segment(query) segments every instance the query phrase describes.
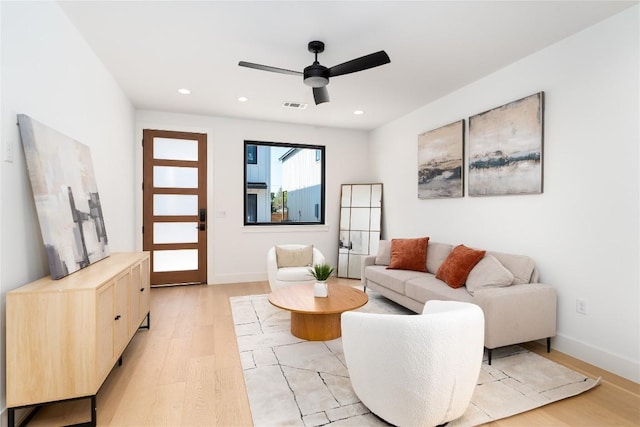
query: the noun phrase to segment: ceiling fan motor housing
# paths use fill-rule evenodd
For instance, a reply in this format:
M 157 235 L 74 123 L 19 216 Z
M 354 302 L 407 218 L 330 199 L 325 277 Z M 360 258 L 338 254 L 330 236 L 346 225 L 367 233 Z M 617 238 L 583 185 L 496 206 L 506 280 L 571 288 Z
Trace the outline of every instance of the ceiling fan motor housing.
M 318 88 L 326 86 L 329 82 L 329 72 L 327 67 L 320 65 L 318 62 L 314 62 L 313 64 L 305 68 L 303 74 L 304 80 L 303 80 L 306 85 L 314 88 Z

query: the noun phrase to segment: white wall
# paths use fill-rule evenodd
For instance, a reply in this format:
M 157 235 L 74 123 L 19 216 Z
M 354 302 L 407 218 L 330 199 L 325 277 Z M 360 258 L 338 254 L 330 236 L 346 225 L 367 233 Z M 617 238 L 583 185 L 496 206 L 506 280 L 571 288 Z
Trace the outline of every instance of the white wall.
M 624 12 L 446 96 L 374 131 L 371 136 L 375 174 L 385 187 L 384 223 L 386 238 L 428 235 L 433 240 L 529 255 L 535 259 L 541 273 L 541 282 L 554 285 L 558 293 L 558 336 L 552 341 L 555 348 L 640 383 L 639 206 L 639 6 Z M 544 193 L 539 195 L 423 200 L 417 200 L 417 135 L 421 133 L 526 96 L 539 91 L 545 91 Z M 587 305 L 588 315 L 576 314 L 576 298 L 583 299 Z
M 137 140 L 142 140 L 142 130 L 146 128 L 207 133 L 208 141 L 208 283 L 213 284 L 266 280 L 266 253 L 272 245 L 287 243 L 307 243 L 317 246 L 331 264 L 337 265 L 339 222 L 340 184 L 369 182 L 371 176 L 369 163 L 363 155 L 368 149 L 368 136 L 366 132 L 257 121 L 145 111 L 138 111 L 136 117 Z M 243 178 L 244 140 L 320 145 L 326 146 L 326 226 L 243 226 Z M 142 172 L 141 147 L 137 155 L 137 188 L 139 188 Z M 141 229 L 142 212 L 138 212 L 136 230 Z M 137 242 L 141 250 L 141 235 Z M 142 197 L 139 191 L 138 200 Z
M 13 163 L 4 162 L 2 155 L 0 205 L 2 209 L 0 217 L 0 249 L 0 287 L 2 314 L 0 319 L 4 319 L 5 296 L 7 291 L 49 274 L 47 263 L 16 121 L 16 114 L 23 113 L 89 146 L 91 151 L 111 251 L 133 250 L 135 246 L 134 223 L 134 151 L 133 147 L 134 125 L 134 113 L 132 105 L 55 2 L 0 2 L 1 18 L 1 132 L 3 153 L 9 143 L 14 150 Z M 4 356 L 5 352 L 4 327 L 0 343 L 0 385 L 2 405 L 5 405 Z

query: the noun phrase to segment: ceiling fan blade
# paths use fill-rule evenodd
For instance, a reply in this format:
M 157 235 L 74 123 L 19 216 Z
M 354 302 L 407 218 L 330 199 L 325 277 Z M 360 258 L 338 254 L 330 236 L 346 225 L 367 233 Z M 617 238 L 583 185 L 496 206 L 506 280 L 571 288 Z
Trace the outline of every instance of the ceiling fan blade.
M 238 65 L 241 66 L 254 69 L 273 72 L 284 74 L 295 75 L 302 75 L 303 73 L 301 72 L 285 69 L 269 66 L 258 64 L 242 61 L 240 61 Z
M 380 51 L 334 66 L 329 69 L 329 76 L 331 77 L 343 75 L 368 69 L 389 63 L 390 63 L 390 59 L 385 51 Z
M 326 86 L 318 88 L 313 87 L 313 93 L 316 106 L 317 105 L 322 103 L 329 102 L 329 95 Z

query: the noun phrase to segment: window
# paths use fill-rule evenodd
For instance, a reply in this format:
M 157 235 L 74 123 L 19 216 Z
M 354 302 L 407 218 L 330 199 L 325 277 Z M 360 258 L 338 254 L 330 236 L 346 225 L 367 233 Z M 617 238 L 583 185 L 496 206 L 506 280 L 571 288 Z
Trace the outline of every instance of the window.
M 244 225 L 259 225 L 324 224 L 325 174 L 325 147 L 308 145 L 267 142 L 245 141 L 244 186 Z

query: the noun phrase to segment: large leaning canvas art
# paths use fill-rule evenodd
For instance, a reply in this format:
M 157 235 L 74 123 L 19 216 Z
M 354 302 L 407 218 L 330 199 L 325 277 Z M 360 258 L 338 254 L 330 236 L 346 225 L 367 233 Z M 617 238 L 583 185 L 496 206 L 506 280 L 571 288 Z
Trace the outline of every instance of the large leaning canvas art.
M 468 190 L 470 196 L 480 196 L 542 193 L 542 181 L 543 177 L 542 160 L 543 138 L 543 91 L 468 118 L 469 120 L 469 159 Z
M 418 198 L 423 199 L 463 197 L 463 166 L 464 144 L 464 119 L 423 133 L 418 136 Z
M 100 200 L 94 174 L 89 147 L 50 128 L 26 115 L 18 115 L 18 122 L 30 180 L 52 279 L 58 279 L 86 267 L 92 263 L 109 256 L 108 244 Z

